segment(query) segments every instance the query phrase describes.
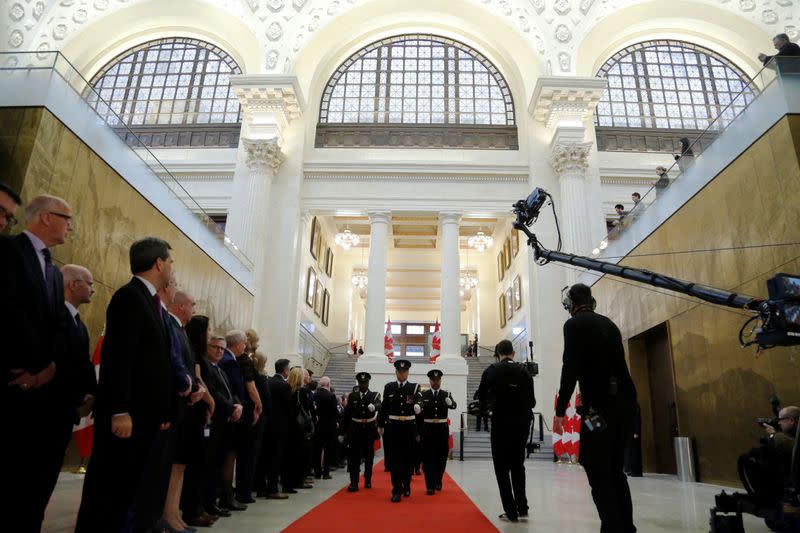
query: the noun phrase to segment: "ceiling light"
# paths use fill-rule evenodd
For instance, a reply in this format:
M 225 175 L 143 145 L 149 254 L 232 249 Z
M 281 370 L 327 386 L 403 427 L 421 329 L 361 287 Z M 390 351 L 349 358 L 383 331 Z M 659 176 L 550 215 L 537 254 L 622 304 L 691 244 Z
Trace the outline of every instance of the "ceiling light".
M 345 250 L 348 250 L 352 247 L 358 245 L 360 241 L 360 237 L 352 232 L 348 227 L 342 232 L 338 233 L 335 237 L 335 243 L 340 246 Z
M 491 236 L 485 235 L 482 231 L 478 231 L 475 236 L 469 237 L 468 242 L 468 246 L 474 248 L 479 252 L 483 252 L 486 248 L 490 248 L 493 243 L 493 239 Z

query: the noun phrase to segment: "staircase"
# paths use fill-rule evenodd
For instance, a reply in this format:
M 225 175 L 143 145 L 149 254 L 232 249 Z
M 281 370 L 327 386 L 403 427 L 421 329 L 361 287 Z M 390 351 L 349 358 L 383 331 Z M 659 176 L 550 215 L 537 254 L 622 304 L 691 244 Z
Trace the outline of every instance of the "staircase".
M 464 460 L 472 460 L 491 459 L 490 433 L 486 431 L 476 431 L 476 416 L 466 416 L 467 429 L 464 434 Z M 488 357 L 466 358 L 468 367 L 467 388 L 468 402 L 472 401 L 473 396 L 479 387 L 481 377 L 485 369 L 493 363 L 495 359 Z M 529 456 L 531 460 L 544 461 L 552 461 L 552 443 L 546 439 L 544 443 L 540 443 L 542 448 Z M 537 417 L 534 432 L 534 442 L 538 442 L 538 419 Z
M 356 385 L 355 374 L 356 357 L 348 357 L 334 356 L 329 359 L 327 366 L 322 374 L 314 378 L 320 379 L 323 375 L 329 377 L 331 381 L 331 386 L 339 398 L 343 394 L 348 394 L 352 391 L 352 387 Z

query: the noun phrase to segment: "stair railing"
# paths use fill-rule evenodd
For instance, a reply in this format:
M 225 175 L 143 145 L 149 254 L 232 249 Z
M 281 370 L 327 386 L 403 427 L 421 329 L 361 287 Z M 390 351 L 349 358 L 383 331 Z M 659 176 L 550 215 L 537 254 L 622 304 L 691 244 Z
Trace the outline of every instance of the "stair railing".
M 463 462 L 464 460 L 464 447 L 465 433 L 467 429 L 466 417 L 468 413 L 465 411 L 460 413 L 459 445 L 460 446 L 459 453 L 459 460 Z

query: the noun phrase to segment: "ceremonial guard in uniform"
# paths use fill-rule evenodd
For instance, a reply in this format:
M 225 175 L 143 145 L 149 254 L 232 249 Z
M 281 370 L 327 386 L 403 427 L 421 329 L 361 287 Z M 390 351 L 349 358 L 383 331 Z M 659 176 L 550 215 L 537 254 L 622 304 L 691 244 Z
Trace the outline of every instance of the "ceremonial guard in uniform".
M 428 372 L 431 388 L 422 393 L 419 400 L 419 404 L 421 408 L 418 439 L 421 445 L 426 488 L 426 494 L 431 495 L 442 488 L 442 480 L 448 458 L 449 444 L 448 409 L 456 409 L 456 403 L 449 392 L 441 389 L 441 379 L 443 374 L 441 370 L 434 369 Z
M 348 446 L 348 469 L 351 481 L 347 492 L 357 492 L 360 470 L 360 461 L 364 459 L 364 488 L 371 488 L 372 469 L 374 458 L 374 443 L 379 438 L 377 430 L 377 415 L 381 407 L 381 394 L 369 390 L 371 375 L 366 372 L 360 372 L 355 376 L 358 383 L 358 389 L 350 394 L 342 416 L 340 442 L 346 442 Z
M 410 497 L 410 487 L 413 469 L 413 456 L 416 439 L 416 416 L 421 410 L 417 402 L 419 395 L 419 385 L 407 381 L 411 363 L 407 360 L 396 360 L 395 364 L 397 381 L 387 383 L 384 389 L 382 405 L 378 419 L 379 432 L 384 437 L 385 459 L 391 474 L 392 486 L 392 494 L 391 501 L 395 503 L 401 501 L 401 494 L 406 497 Z

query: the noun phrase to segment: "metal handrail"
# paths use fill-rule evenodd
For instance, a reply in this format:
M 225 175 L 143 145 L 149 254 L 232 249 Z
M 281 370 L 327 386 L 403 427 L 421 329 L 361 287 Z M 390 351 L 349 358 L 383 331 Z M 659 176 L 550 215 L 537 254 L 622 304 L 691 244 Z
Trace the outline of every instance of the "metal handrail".
M 464 435 L 467 430 L 468 425 L 465 422 L 465 417 L 468 413 L 465 411 L 460 413 L 460 420 L 459 441 L 459 461 L 464 461 Z
M 321 347 L 325 354 L 325 361 L 321 362 L 312 356 L 309 356 L 308 359 L 323 368 L 327 366 L 327 362 L 331 359 L 332 355 L 331 351 L 307 328 L 301 322 L 300 326 L 310 337 L 315 342 Z

